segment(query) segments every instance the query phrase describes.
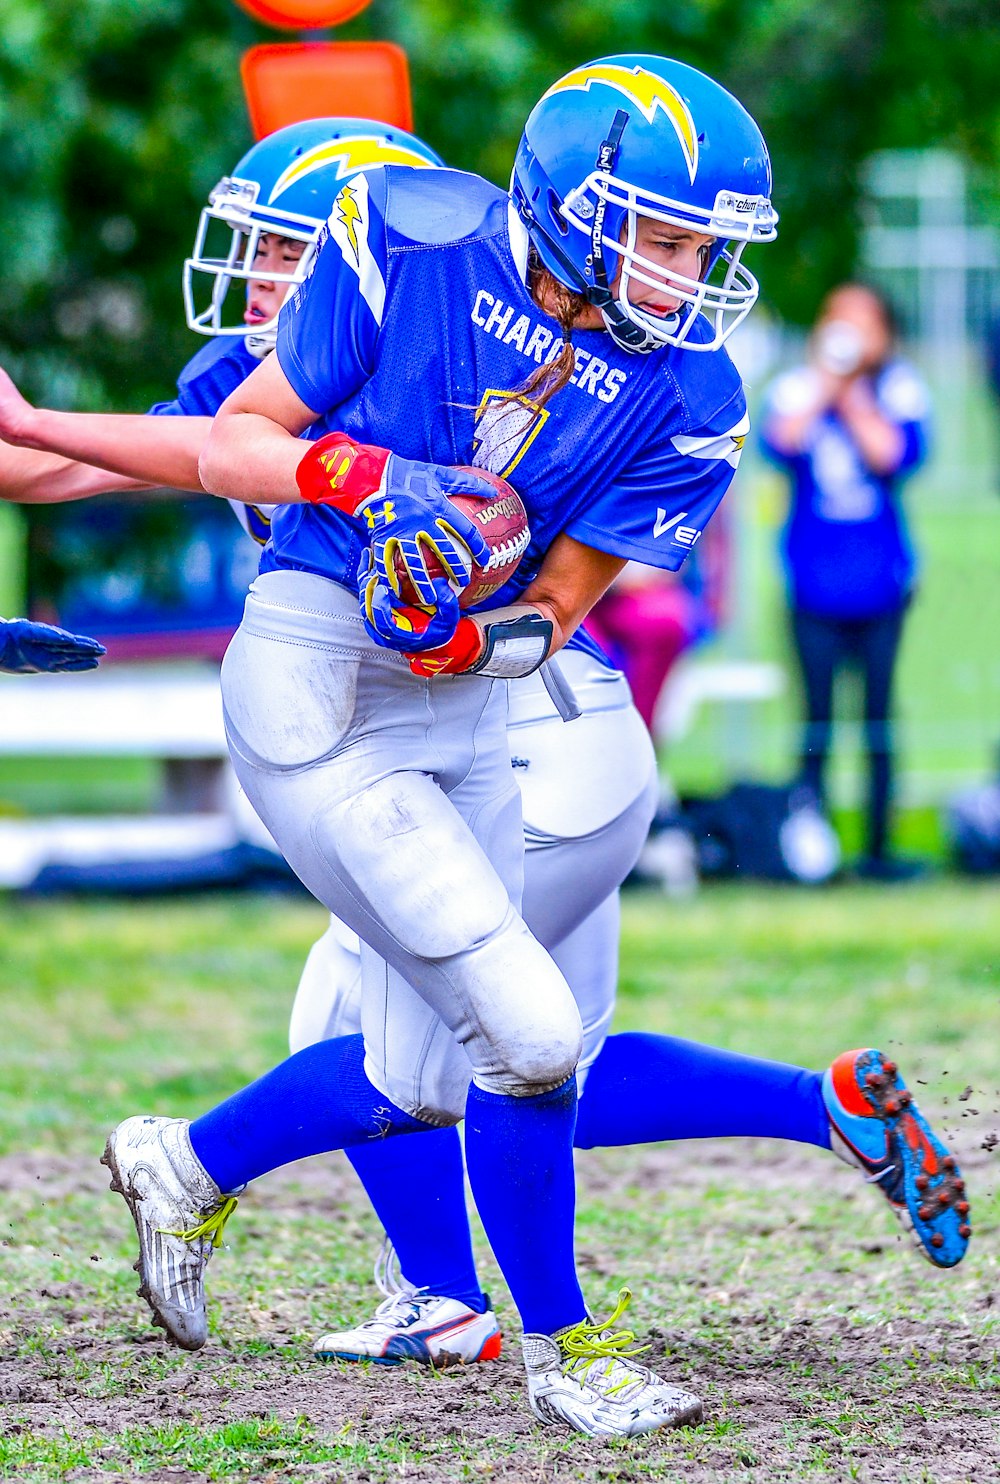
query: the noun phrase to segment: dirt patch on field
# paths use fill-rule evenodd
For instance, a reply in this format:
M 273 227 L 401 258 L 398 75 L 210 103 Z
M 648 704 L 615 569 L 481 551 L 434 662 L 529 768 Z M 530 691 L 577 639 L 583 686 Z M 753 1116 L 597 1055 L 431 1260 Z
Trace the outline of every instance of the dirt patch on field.
M 200 1484 L 214 1475 L 184 1460 L 127 1465 L 129 1431 L 186 1423 L 204 1434 L 255 1421 L 274 1430 L 275 1443 L 259 1449 L 255 1471 L 233 1470 L 241 1478 L 368 1481 L 489 1479 L 504 1484 L 540 1484 L 549 1480 L 684 1480 L 686 1484 L 721 1484 L 733 1480 L 856 1479 L 868 1484 L 955 1484 L 1000 1478 L 1000 1411 L 991 1284 L 951 1274 L 955 1304 L 942 1303 L 942 1276 L 893 1248 L 881 1222 L 867 1249 L 875 1254 L 870 1313 L 830 1301 L 845 1280 L 836 1253 L 824 1261 L 824 1237 L 802 1233 L 809 1274 L 767 1300 L 746 1285 L 704 1292 L 703 1312 L 690 1304 L 679 1328 L 645 1308 L 638 1324 L 653 1367 L 699 1390 L 706 1402 L 703 1426 L 625 1445 L 588 1441 L 537 1427 L 527 1410 L 515 1334 L 498 1362 L 433 1375 L 417 1368 L 350 1367 L 313 1362 L 294 1289 L 256 1317 L 255 1343 L 249 1345 L 236 1297 L 219 1286 L 223 1338 L 193 1357 L 169 1349 L 137 1300 L 131 1315 L 94 1293 L 86 1268 L 72 1281 L 36 1287 L 0 1311 L 0 1438 L 31 1434 L 95 1440 L 87 1466 L 65 1468 L 66 1479 Z M 781 1214 L 794 1208 L 796 1192 L 817 1179 L 817 1156 L 797 1148 L 713 1143 L 638 1151 L 581 1161 L 582 1199 L 626 1210 L 646 1192 L 677 1190 L 692 1209 L 712 1186 L 750 1181 Z M 258 1204 L 298 1225 L 339 1202 L 349 1222 L 362 1210 L 349 1171 L 312 1161 L 268 1182 Z M 47 1203 L 106 1189 L 103 1170 L 41 1155 L 0 1159 L 0 1194 Z M 582 1266 L 593 1274 L 615 1269 L 614 1239 L 588 1233 L 582 1242 Z M 982 1149 L 967 1162 L 970 1181 L 985 1197 L 997 1157 Z M 314 1461 L 316 1449 L 336 1441 L 345 1462 Z M 129 1366 L 130 1385 L 114 1390 L 116 1369 Z M 705 1286 L 688 1252 L 692 1290 Z M 987 1219 L 981 1239 L 996 1244 L 996 1229 Z M 995 1258 L 975 1271 L 997 1278 Z M 30 1338 L 36 1332 L 46 1337 L 33 1354 Z

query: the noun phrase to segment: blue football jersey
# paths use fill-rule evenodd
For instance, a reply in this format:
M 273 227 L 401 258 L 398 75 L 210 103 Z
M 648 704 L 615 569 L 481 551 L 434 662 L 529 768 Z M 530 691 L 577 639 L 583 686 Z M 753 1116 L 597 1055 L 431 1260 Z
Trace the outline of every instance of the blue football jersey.
M 559 353 L 562 335 L 556 322 L 536 306 L 526 285 L 529 240 L 505 193 L 478 177 L 453 171 L 415 172 L 390 168 L 351 180 L 337 197 L 310 274 L 281 312 L 276 355 L 294 391 L 317 415 L 319 431 L 336 429 L 409 458 L 449 465 L 476 464 L 511 480 L 528 510 L 532 542 L 516 573 L 483 607 L 514 602 L 534 578 L 551 543 L 562 532 L 591 547 L 655 567 L 676 570 L 689 553 L 731 481 L 749 427 L 741 381 L 725 350 L 697 352 L 668 348 L 645 355 L 627 354 L 602 330 L 575 330 L 576 369 L 570 383 L 541 411 L 517 395 L 535 367 Z M 352 588 L 360 541 L 351 524 L 331 508 L 297 504 L 277 510 L 262 565 L 310 570 Z
M 158 403 L 149 409 L 149 416 L 214 416 L 224 401 L 261 362 L 247 350 L 242 336 L 212 338 L 194 355 L 181 372 L 177 382 L 177 396 L 170 401 Z M 266 544 L 270 535 L 272 507 L 268 505 L 248 505 L 238 501 L 228 501 L 245 532 L 262 547 Z

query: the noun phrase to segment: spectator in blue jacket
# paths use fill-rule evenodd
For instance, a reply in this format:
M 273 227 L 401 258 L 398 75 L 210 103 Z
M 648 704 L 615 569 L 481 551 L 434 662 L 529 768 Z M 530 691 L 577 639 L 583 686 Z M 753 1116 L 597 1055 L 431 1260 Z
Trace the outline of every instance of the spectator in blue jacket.
M 928 434 L 928 397 L 921 379 L 896 353 L 897 326 L 890 304 L 870 286 L 849 282 L 834 289 L 822 304 L 811 341 L 809 362 L 780 376 L 769 390 L 763 425 L 764 450 L 787 471 L 792 493 L 783 538 L 783 551 L 792 633 L 802 674 L 806 712 L 800 776 L 822 804 L 825 800 L 824 778 L 831 742 L 834 682 L 840 669 L 856 666 L 863 677 L 865 734 L 869 766 L 866 847 L 858 872 L 879 879 L 899 879 L 914 872 L 914 864 L 891 856 L 888 835 L 893 769 L 891 714 L 892 679 L 905 616 L 915 588 L 916 562 L 900 497 L 901 485 L 926 457 Z

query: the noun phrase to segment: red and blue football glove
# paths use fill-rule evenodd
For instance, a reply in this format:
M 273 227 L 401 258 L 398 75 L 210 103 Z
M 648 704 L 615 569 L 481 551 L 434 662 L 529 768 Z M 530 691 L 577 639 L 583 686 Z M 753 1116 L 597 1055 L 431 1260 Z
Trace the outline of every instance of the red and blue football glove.
M 366 630 L 378 645 L 405 653 L 444 644 L 454 634 L 460 615 L 457 597 L 446 577 L 432 579 L 432 603 L 425 608 L 409 604 L 388 586 L 375 567 L 373 551 L 366 547 L 362 553 L 356 575 L 358 599 Z
M 357 521 L 371 548 L 373 559 L 372 575 L 399 597 L 401 565 L 422 605 L 440 607 L 436 577 L 428 570 L 427 556 L 435 557 L 454 591 L 467 587 L 473 562 L 485 565 L 491 556 L 489 546 L 473 522 L 448 501 L 449 493 L 493 493 L 487 482 L 444 466 L 404 459 L 382 448 L 358 444 L 343 433 L 331 433 L 311 444 L 296 470 L 297 483 L 305 501 L 332 506 Z
M 475 663 L 483 649 L 482 632 L 470 617 L 461 614 L 456 595 L 446 578 L 433 579 L 435 602 L 433 607 L 420 607 L 402 602 L 375 572 L 371 553 L 367 548 L 362 554 L 357 573 L 358 598 L 367 633 L 379 644 L 405 654 L 414 673 L 426 677 L 444 673 L 461 673 Z
M 461 674 L 472 670 L 484 652 L 484 635 L 478 624 L 470 616 L 462 615 L 451 637 L 438 646 L 417 651 L 416 646 L 411 645 L 406 655 L 411 671 L 416 675 L 427 678 L 445 674 Z

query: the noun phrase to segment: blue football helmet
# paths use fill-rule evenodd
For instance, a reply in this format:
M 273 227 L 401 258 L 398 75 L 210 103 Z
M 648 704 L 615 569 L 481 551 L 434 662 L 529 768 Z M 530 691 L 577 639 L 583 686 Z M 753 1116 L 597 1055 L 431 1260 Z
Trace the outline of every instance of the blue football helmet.
M 288 285 L 286 296 L 307 274 L 319 232 L 325 224 L 343 182 L 356 174 L 390 164 L 423 168 L 442 167 L 443 160 L 421 140 L 403 130 L 370 120 L 347 118 L 319 118 L 291 124 L 258 141 L 238 163 L 232 175 L 223 178 L 210 193 L 208 205 L 202 210 L 192 256 L 183 265 L 183 291 L 187 326 L 203 335 L 243 335 L 249 349 L 261 358 L 276 344 L 277 316 L 248 330 L 243 318 L 245 292 L 226 299 L 233 280 L 245 283 L 262 274 L 252 268 L 262 234 L 272 234 L 306 244 L 301 255 L 288 272 L 266 272 L 267 280 Z
M 548 89 L 528 118 L 514 165 L 511 194 L 541 261 L 558 280 L 599 308 L 610 333 L 626 350 L 647 351 L 669 344 L 699 350 L 717 349 L 750 311 L 760 291 L 756 279 L 739 261 L 746 243 L 773 240 L 778 218 L 770 202 L 771 172 L 768 151 L 756 123 L 734 97 L 706 75 L 679 62 L 655 56 L 630 54 L 604 58 L 571 71 Z M 702 279 L 695 280 L 664 268 L 636 251 L 636 225 L 640 216 L 715 237 Z M 630 303 L 628 288 L 632 278 L 682 300 L 678 312 L 661 319 Z M 703 312 L 714 327 L 712 339 L 691 339 L 692 327 Z

